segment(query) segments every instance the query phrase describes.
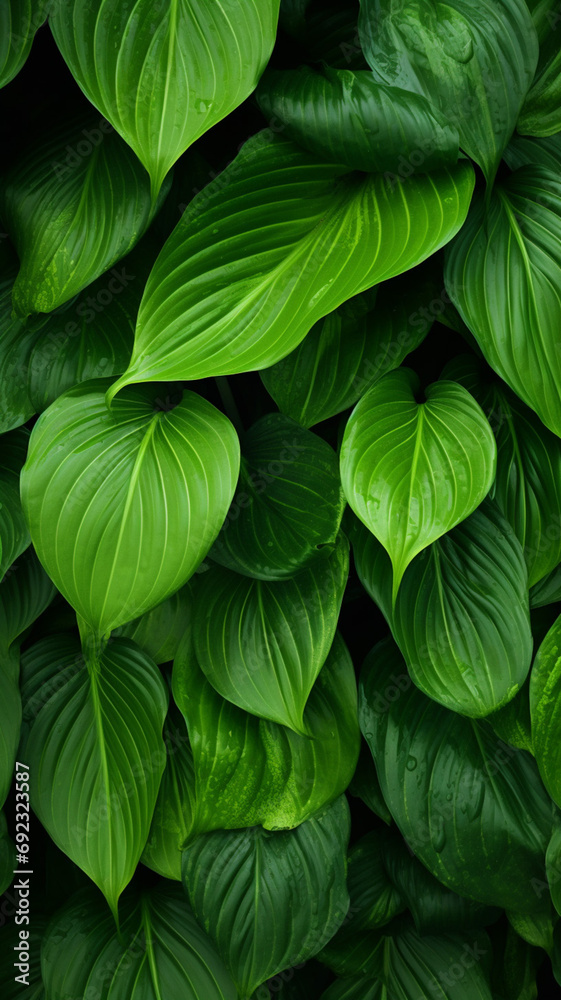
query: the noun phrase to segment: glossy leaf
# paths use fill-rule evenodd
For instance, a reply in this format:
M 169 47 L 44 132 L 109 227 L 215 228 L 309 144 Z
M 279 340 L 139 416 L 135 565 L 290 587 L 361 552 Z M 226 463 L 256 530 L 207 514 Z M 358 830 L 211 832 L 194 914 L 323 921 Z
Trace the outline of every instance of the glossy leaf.
M 261 580 L 281 580 L 294 576 L 298 571 L 315 563 L 335 547 L 344 507 L 346 503 L 341 487 L 338 458 L 332 448 L 321 438 L 304 429 L 291 419 L 281 414 L 269 414 L 254 424 L 243 438 L 241 472 L 235 497 L 221 531 L 210 553 L 216 562 L 239 573 Z
M 128 0 L 116 3 L 112 0 L 58 0 L 49 20 L 56 43 L 81 89 L 131 146 L 150 175 L 153 193 L 156 197 L 171 166 L 193 142 L 250 96 L 268 61 L 274 42 L 280 0 L 231 0 L 225 5 L 193 0 L 170 4 L 163 0 Z
M 235 431 L 227 418 L 201 397 L 187 390 L 178 405 L 166 411 L 158 408 L 154 387 L 134 387 L 122 395 L 108 411 L 104 401 L 107 379 L 82 383 L 58 398 L 36 423 L 32 435 L 28 459 L 21 478 L 23 503 L 35 548 L 48 574 L 90 629 L 102 636 L 155 607 L 184 584 L 204 558 L 222 524 L 232 498 L 238 471 L 239 445 Z
M 542 779 L 551 796 L 557 804 L 561 805 L 561 750 L 559 737 L 561 730 L 561 619 L 557 618 L 538 649 L 532 670 L 530 681 L 530 708 L 533 749 Z
M 205 677 L 195 660 L 189 637 L 182 644 L 174 664 L 173 683 L 174 697 L 187 722 L 193 752 L 196 787 L 193 834 L 219 829 L 232 829 L 259 825 L 271 830 L 296 827 L 332 801 L 346 789 L 353 774 L 358 756 L 360 735 L 358 726 L 356 683 L 352 661 L 341 637 L 337 634 L 325 663 L 313 687 L 304 711 L 304 724 L 308 735 L 302 736 L 285 727 L 245 712 L 220 696 Z
M 275 365 L 261 372 L 261 380 L 281 410 L 305 426 L 309 427 L 350 407 L 386 372 L 398 367 L 407 355 L 421 344 L 443 306 L 431 271 L 422 266 L 412 272 L 389 281 L 348 301 L 316 324 L 298 347 Z
M 366 589 L 382 610 L 403 655 L 413 682 L 428 696 L 451 710 L 476 718 L 488 715 L 513 698 L 529 672 L 533 652 L 526 570 L 521 547 L 496 503 L 487 500 L 472 515 L 417 556 L 406 570 L 393 609 L 391 602 L 391 563 L 383 548 L 370 533 L 357 524 L 351 537 L 359 576 Z
M 13 289 L 13 304 L 16 314 L 22 318 L 38 312 L 48 313 L 67 302 L 130 251 L 145 231 L 152 217 L 149 180 L 133 153 L 109 125 L 94 118 L 52 128 L 46 139 L 39 140 L 31 153 L 21 158 L 4 178 L 0 193 L 0 212 L 17 250 L 21 265 Z
M 500 739 L 518 749 L 526 750 L 533 754 L 533 745 L 532 740 L 529 695 L 529 678 L 517 694 L 507 705 L 491 714 L 488 719 L 495 732 Z
M 400 180 L 394 172 L 395 165 L 411 159 L 412 168 L 424 173 L 445 166 L 452 166 L 457 162 L 459 150 L 458 130 L 424 98 L 396 87 L 387 87 L 377 82 L 370 71 L 337 70 L 324 65 L 321 71 L 303 67 L 289 71 L 268 70 L 261 81 L 257 93 L 258 102 L 268 120 L 280 121 L 288 138 L 328 161 L 345 163 L 354 170 L 373 172 L 390 172 L 390 178 Z
M 29 729 L 21 754 L 30 768 L 30 800 L 33 809 L 55 843 L 100 887 L 115 915 L 120 894 L 131 879 L 147 839 L 165 762 L 165 749 L 161 735 L 167 708 L 166 690 L 157 666 L 130 641 L 116 638 L 106 648 L 98 663 L 86 668 L 78 642 L 69 635 L 50 637 L 33 646 L 22 659 L 24 716 Z
M 327 809 L 291 831 L 269 833 L 257 827 L 233 832 L 219 831 L 201 836 L 184 855 L 183 879 L 193 909 L 200 923 L 213 938 L 232 973 L 241 997 L 246 998 L 271 976 L 316 954 L 333 935 L 344 919 L 349 903 L 345 880 L 345 857 L 350 828 L 350 817 L 346 800 L 342 797 Z
M 212 942 L 197 923 L 184 894 L 178 886 L 165 883 L 147 893 L 130 895 L 121 904 L 120 936 L 107 908 L 94 892 L 86 892 L 72 898 L 50 923 L 42 948 L 41 963 L 47 998 L 78 996 L 83 1000 L 97 1000 L 102 995 L 109 997 L 127 996 L 127 1000 L 161 1000 L 172 996 L 187 1000 L 237 1000 L 235 987 Z
M 558 328 L 561 322 L 561 300 L 557 290 L 561 282 L 561 184 L 558 174 L 544 167 L 530 166 L 521 168 L 496 187 L 487 210 L 481 198 L 476 201 L 467 222 L 447 256 L 445 276 L 447 290 L 491 366 L 554 433 L 561 435 L 561 363 L 557 349 Z
M 525 135 L 548 136 L 561 131 L 561 51 L 559 46 L 558 29 L 561 23 L 558 0 L 543 0 L 533 12 L 535 27 L 538 32 L 540 44 L 538 65 L 532 85 L 527 95 L 517 123 L 517 131 Z
M 443 246 L 456 233 L 466 217 L 474 182 L 472 166 L 464 162 L 426 177 L 412 177 L 396 188 L 381 176 L 350 173 L 342 166 L 326 163 L 284 139 L 263 131 L 249 140 L 228 168 L 193 199 L 158 257 L 147 284 L 138 317 L 135 346 L 128 371 L 111 389 L 111 397 L 125 384 L 147 380 L 192 379 L 267 368 L 295 349 L 317 320 L 355 294 L 414 266 Z
M 132 639 L 156 664 L 162 664 L 173 660 L 177 653 L 183 635 L 192 626 L 192 592 L 189 583 L 163 602 L 133 621 L 120 627 L 116 632 L 118 636 Z
M 468 898 L 492 905 L 530 913 L 541 906 L 531 881 L 543 879 L 545 852 L 551 829 L 551 803 L 541 783 L 534 760 L 523 751 L 509 747 L 495 736 L 488 723 L 464 718 L 436 704 L 411 685 L 403 661 L 393 643 L 385 642 L 374 648 L 363 668 L 359 706 L 360 725 L 372 752 L 384 797 L 398 828 L 417 857 L 442 884 Z
M 242 576 L 220 567 L 212 567 L 203 577 L 195 592 L 194 617 L 194 643 L 197 659 L 205 675 L 217 692 L 239 707 L 255 715 L 288 726 L 296 732 L 305 733 L 303 714 L 307 699 L 332 645 L 348 573 L 349 545 L 342 534 L 334 551 L 291 579 L 271 583 Z
M 533 78 L 538 56 L 538 40 L 525 0 L 481 0 L 476 7 L 468 0 L 451 0 L 447 3 L 426 4 L 417 0 L 362 0 L 359 27 L 362 46 L 376 81 L 422 95 L 459 130 L 461 148 L 481 166 L 490 184 L 493 180 L 503 152 L 514 129 L 525 97 Z
M 0 581 L 18 557 L 30 545 L 30 538 L 23 513 L 20 499 L 19 482 L 20 471 L 25 461 L 29 440 L 28 430 L 21 428 L 3 436 L 1 441 L 0 462 Z
M 0 87 L 4 86 L 15 77 L 26 61 L 30 51 L 36 31 L 40 28 L 46 19 L 50 0 L 5 0 L 0 9 Z
M 384 376 L 358 403 L 347 423 L 341 449 L 341 471 L 343 487 L 351 508 L 384 546 L 392 561 L 394 603 L 405 569 L 417 554 L 472 513 L 488 492 L 495 474 L 496 447 L 491 429 L 480 407 L 463 387 L 448 381 L 435 382 L 426 389 L 426 402 L 418 402 L 419 379 L 410 369 L 401 369 Z

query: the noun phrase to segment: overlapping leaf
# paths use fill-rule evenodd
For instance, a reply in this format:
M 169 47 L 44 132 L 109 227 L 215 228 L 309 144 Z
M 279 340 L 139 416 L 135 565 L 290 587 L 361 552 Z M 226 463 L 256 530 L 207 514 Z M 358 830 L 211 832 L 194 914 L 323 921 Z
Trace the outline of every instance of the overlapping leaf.
M 18 427 L 29 419 L 35 412 L 28 390 L 29 361 L 33 347 L 39 335 L 42 321 L 24 323 L 12 314 L 12 290 L 18 268 L 16 259 L 8 252 L 6 247 L 0 247 L 0 433 L 4 433 Z
M 346 789 L 353 774 L 358 756 L 360 735 L 358 725 L 356 684 L 352 662 L 342 638 L 337 634 L 325 663 L 312 689 L 303 715 L 307 736 L 301 736 L 286 727 L 246 713 L 219 695 L 204 676 L 195 660 L 189 637 L 182 644 L 174 664 L 173 685 L 174 697 L 187 722 L 193 753 L 196 788 L 193 833 L 261 825 L 266 829 L 295 828 L 332 801 Z
M 58 398 L 36 423 L 21 480 L 23 502 L 34 545 L 47 572 L 90 629 L 102 635 L 153 608 L 185 583 L 205 556 L 220 529 L 232 498 L 238 471 L 239 445 L 236 433 L 226 417 L 200 396 L 187 390 L 176 407 L 158 410 L 157 392 L 151 387 L 132 387 L 107 410 L 104 399 L 108 380 L 93 380 L 77 386 Z
M 77 641 L 70 635 L 49 637 L 32 647 L 22 659 L 24 716 L 28 729 L 22 753 L 30 768 L 30 800 L 33 809 L 56 844 L 102 889 L 115 915 L 119 896 L 132 877 L 147 839 L 166 758 L 162 732 L 167 706 L 166 688 L 156 665 L 129 640 L 115 639 L 107 646 L 98 663 L 86 667 Z
M 49 0 L 5 0 L 0 9 L 0 87 L 4 86 L 14 78 L 27 60 L 33 41 L 36 32 L 45 21 L 48 13 Z
M 543 781 L 551 796 L 557 804 L 561 806 L 561 749 L 560 744 L 561 722 L 561 621 L 558 617 L 538 649 L 532 670 L 530 682 L 530 705 L 532 738 L 534 753 Z
M 13 875 L 16 865 L 15 846 L 8 833 L 6 818 L 4 812 L 0 810 L 0 894 L 3 894 L 13 881 Z
M 0 458 L 0 581 L 18 557 L 30 545 L 30 537 L 23 513 L 20 499 L 19 482 L 20 471 L 26 459 L 29 440 L 29 432 L 22 428 L 2 436 Z
M 472 513 L 488 492 L 495 474 L 496 447 L 491 429 L 480 407 L 464 388 L 450 381 L 435 382 L 426 389 L 426 402 L 418 402 L 419 379 L 410 369 L 389 373 L 368 391 L 352 412 L 346 427 L 341 448 L 341 470 L 343 487 L 350 506 L 383 545 L 392 560 L 394 603 L 405 569 L 417 554 Z
M 517 130 L 524 135 L 548 136 L 561 131 L 561 51 L 559 46 L 558 31 L 561 21 L 561 17 L 558 0 L 542 0 L 533 11 L 533 17 L 540 44 L 538 65 L 532 85 L 527 95 L 517 123 Z
M 558 171 L 561 163 L 561 135 L 557 134 L 546 138 L 531 138 L 515 135 L 505 151 L 504 158 L 511 169 L 515 170 L 526 165 L 537 165 L 546 167 Z
M 217 692 L 237 706 L 260 717 L 288 726 L 296 732 L 305 733 L 303 713 L 311 689 L 326 659 L 333 641 L 348 573 L 350 546 L 342 534 L 336 548 L 291 579 L 275 582 L 253 580 L 219 567 L 209 568 L 195 592 L 193 637 L 197 659 L 205 675 Z
M 482 167 L 488 181 L 492 183 L 504 149 L 514 130 L 524 99 L 532 81 L 538 57 L 538 38 L 525 0 L 480 0 L 476 7 L 468 0 L 452 0 L 428 5 L 420 0 L 362 0 L 359 27 L 362 47 L 377 81 L 422 95 L 459 130 L 461 148 Z
M 195 140 L 238 106 L 254 89 L 272 51 L 280 0 L 232 0 L 227 4 L 210 4 L 197 0 L 170 3 L 160 0 L 57 0 L 49 21 L 57 44 L 80 88 L 134 150 L 151 177 L 153 196 L 157 195 L 169 168 Z
M 466 218 L 474 181 L 473 168 L 465 162 L 425 177 L 411 177 L 396 187 L 379 175 L 363 175 L 320 160 L 287 140 L 263 131 L 248 141 L 230 166 L 192 200 L 159 256 L 149 278 L 139 312 L 135 345 L 129 369 L 110 391 L 113 396 L 123 385 L 148 379 L 191 379 L 267 368 L 295 349 L 316 321 L 355 294 L 416 265 L 449 241 Z
M 166 600 L 137 619 L 120 627 L 116 632 L 118 636 L 131 639 L 158 665 L 174 660 L 181 641 L 186 631 L 190 630 L 192 623 L 192 588 L 188 584 Z
M 291 831 L 271 833 L 258 827 L 234 832 L 219 831 L 199 837 L 184 855 L 183 879 L 193 909 L 200 923 L 214 939 L 232 973 L 241 997 L 246 998 L 269 977 L 316 954 L 333 935 L 344 919 L 349 903 L 345 880 L 345 857 L 350 828 L 350 817 L 345 797 L 340 797 L 334 804 Z

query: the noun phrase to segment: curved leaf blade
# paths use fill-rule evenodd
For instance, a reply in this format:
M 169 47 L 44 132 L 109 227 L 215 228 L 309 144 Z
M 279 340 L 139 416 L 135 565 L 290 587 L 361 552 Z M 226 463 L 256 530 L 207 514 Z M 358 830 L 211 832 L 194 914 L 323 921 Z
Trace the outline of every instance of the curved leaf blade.
M 531 729 L 533 749 L 542 779 L 549 793 L 557 805 L 561 805 L 561 782 L 560 777 L 561 755 L 559 747 L 559 734 L 561 727 L 561 702 L 559 696 L 561 689 L 561 658 L 559 653 L 561 638 L 561 621 L 558 617 L 538 649 L 530 678 L 530 701 Z
M 130 623 L 121 626 L 113 634 L 132 640 L 157 664 L 167 663 L 175 658 L 184 634 L 192 628 L 192 612 L 193 598 L 191 588 L 188 584 L 166 600 Z
M 557 35 L 559 24 L 559 6 L 556 0 L 544 0 L 533 13 L 534 20 L 540 43 L 538 64 L 532 85 L 527 95 L 517 123 L 517 131 L 524 135 L 546 137 L 561 131 L 561 52 Z
M 2 5 L 0 11 L 0 87 L 5 86 L 16 76 L 26 61 L 30 51 L 36 31 L 40 28 L 46 19 L 50 0 L 7 0 Z
M 25 428 L 18 428 L 3 436 L 1 444 L 2 448 L 0 456 L 0 581 L 21 553 L 27 549 L 31 541 L 24 515 L 20 498 L 20 473 L 26 459 L 30 434 Z
M 24 424 L 36 412 L 28 391 L 29 361 L 33 347 L 39 335 L 42 323 L 24 323 L 12 314 L 12 291 L 18 268 L 16 259 L 12 259 L 11 255 L 0 250 L 0 434 L 4 434 Z

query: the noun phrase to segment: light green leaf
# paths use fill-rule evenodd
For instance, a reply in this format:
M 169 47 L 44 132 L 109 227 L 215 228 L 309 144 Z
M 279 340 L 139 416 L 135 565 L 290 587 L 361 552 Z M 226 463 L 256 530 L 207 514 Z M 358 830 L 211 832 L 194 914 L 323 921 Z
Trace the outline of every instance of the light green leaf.
M 49 20 L 57 44 L 80 88 L 130 145 L 150 175 L 154 198 L 171 166 L 193 142 L 245 100 L 255 88 L 271 54 L 275 38 L 280 0 L 229 0 L 224 4 L 209 4 L 201 0 L 155 0 L 59 0 Z
M 532 739 L 534 752 L 543 782 L 549 793 L 557 805 L 561 805 L 561 744 L 560 740 L 561 726 L 561 617 L 556 620 L 538 649 L 530 677 L 530 706 Z
M 301 736 L 286 727 L 245 712 L 220 696 L 205 677 L 197 664 L 188 635 L 182 644 L 174 664 L 173 681 L 174 698 L 186 719 L 193 751 L 196 791 L 193 834 L 219 829 L 231 829 L 260 825 L 271 830 L 296 827 L 332 801 L 347 788 L 357 761 L 360 736 L 358 724 L 356 683 L 352 661 L 343 640 L 336 634 L 332 647 L 313 687 L 304 711 L 304 723 L 308 736 Z
M 541 906 L 532 884 L 544 878 L 545 851 L 551 832 L 551 802 L 542 785 L 534 760 L 525 752 L 507 746 L 495 736 L 488 723 L 461 717 L 430 700 L 411 684 L 402 659 L 393 643 L 385 642 L 375 647 L 363 667 L 359 701 L 360 725 L 372 752 L 384 797 L 398 828 L 417 857 L 443 885 L 470 899 L 531 914 Z
M 159 410 L 156 387 L 132 387 L 107 410 L 104 399 L 107 380 L 85 382 L 59 397 L 39 419 L 32 432 L 28 459 L 21 477 L 22 498 L 33 541 L 41 562 L 65 598 L 92 630 L 102 636 L 145 613 L 180 588 L 204 559 L 223 522 L 234 492 L 239 466 L 239 442 L 228 419 L 203 398 L 187 390 L 176 407 Z
M 350 407 L 386 372 L 399 367 L 405 357 L 423 341 L 443 306 L 430 260 L 428 264 L 382 284 L 350 300 L 318 322 L 295 350 L 275 365 L 261 372 L 261 380 L 281 410 L 308 428 Z
M 267 70 L 257 90 L 257 100 L 268 121 L 281 122 L 288 138 L 329 162 L 343 162 L 353 169 L 371 172 L 389 172 L 389 178 L 397 182 L 404 177 L 393 172 L 397 164 L 411 159 L 411 171 L 429 172 L 444 166 L 453 166 L 458 160 L 459 138 L 457 129 L 423 97 L 395 87 L 387 87 L 377 82 L 370 71 L 337 70 L 324 65 L 320 72 L 304 66 L 292 71 Z
M 30 545 L 30 538 L 22 509 L 19 484 L 20 472 L 25 461 L 29 442 L 29 432 L 22 427 L 4 435 L 1 440 L 0 465 L 0 581 L 17 558 Z
M 50 0 L 5 0 L 0 6 L 0 87 L 5 86 L 16 76 L 26 61 L 30 51 L 36 31 L 40 28 L 46 19 Z
M 187 584 L 166 600 L 130 623 L 121 626 L 113 633 L 117 636 L 132 639 L 156 664 L 162 664 L 173 660 L 177 653 L 182 637 L 192 626 L 192 606 L 193 600 L 191 586 Z
M 17 250 L 21 265 L 13 289 L 13 304 L 16 315 L 25 317 L 38 312 L 49 313 L 73 297 L 129 252 L 145 231 L 152 217 L 149 180 L 134 154 L 108 124 L 93 117 L 55 126 L 4 176 L 0 191 L 0 213 Z
M 125 384 L 147 380 L 192 379 L 267 368 L 295 349 L 316 321 L 348 298 L 421 262 L 450 240 L 465 220 L 474 184 L 473 167 L 465 162 L 426 177 L 412 177 L 396 187 L 379 175 L 362 175 L 323 161 L 266 130 L 251 138 L 226 170 L 192 200 L 154 265 L 139 311 L 134 352 L 127 373 L 111 388 L 111 397 Z
M 504 159 L 512 171 L 526 165 L 539 165 L 559 172 L 561 164 L 561 135 L 557 134 L 546 138 L 532 138 L 515 135 L 505 151 Z
M 544 167 L 528 166 L 518 170 L 495 188 L 487 210 L 481 197 L 476 201 L 465 226 L 447 255 L 445 277 L 447 290 L 491 366 L 554 433 L 561 435 L 561 359 L 557 349 L 558 333 L 561 322 L 561 299 L 558 290 L 561 285 L 561 182 L 558 174 Z
M 495 502 L 487 500 L 472 515 L 417 556 L 406 570 L 393 609 L 391 601 L 391 563 L 385 551 L 372 535 L 356 522 L 351 535 L 357 570 L 364 587 L 383 612 L 403 655 L 413 682 L 429 697 L 452 710 L 474 718 L 488 715 L 512 699 L 528 675 L 533 651 L 526 569 L 520 544 Z
M 180 887 L 166 883 L 148 892 L 127 896 L 122 902 L 120 933 L 119 937 L 110 913 L 96 894 L 88 891 L 75 896 L 55 916 L 49 926 L 42 946 L 41 963 L 47 998 L 79 997 L 83 1000 L 98 1000 L 102 996 L 116 1000 L 125 997 L 129 1000 L 204 1000 L 237 1000 L 235 987 L 212 942 L 199 926 Z
M 488 492 L 495 474 L 496 448 L 491 429 L 480 407 L 463 387 L 449 381 L 436 382 L 426 389 L 426 401 L 418 401 L 419 379 L 412 370 L 401 369 L 387 374 L 370 389 L 353 410 L 346 427 L 341 448 L 341 471 L 343 487 L 350 506 L 383 545 L 392 560 L 394 603 L 405 569 L 417 554 L 472 513 Z
M 561 50 L 559 45 L 558 30 L 561 23 L 561 15 L 558 0 L 543 0 L 533 12 L 534 23 L 539 36 L 540 47 L 538 64 L 532 85 L 527 95 L 517 123 L 517 130 L 524 135 L 549 136 L 561 130 Z
M 255 715 L 289 727 L 298 733 L 306 734 L 303 714 L 307 699 L 332 645 L 349 570 L 349 545 L 343 534 L 334 550 L 291 579 L 275 582 L 254 580 L 219 567 L 210 568 L 195 591 L 194 616 L 194 642 L 196 657 L 205 675 L 217 692 L 237 706 Z
M 248 998 L 257 987 L 279 971 L 302 962 L 316 954 L 333 935 L 344 919 L 349 903 L 345 881 L 346 851 L 350 830 L 350 816 L 346 799 L 342 796 L 330 807 L 291 831 L 269 833 L 258 827 L 237 831 L 219 831 L 201 836 L 184 854 L 183 881 L 197 919 L 214 940 L 232 973 L 241 998 Z
M 300 570 L 312 565 L 335 547 L 346 501 L 342 492 L 337 455 L 323 439 L 304 429 L 289 417 L 275 413 L 262 418 L 243 436 L 241 471 L 236 494 L 221 531 L 210 553 L 211 558 L 220 564 L 239 573 L 261 580 L 282 580 L 293 576 Z
M 482 167 L 489 184 L 493 182 L 503 152 L 514 130 L 524 99 L 532 81 L 538 57 L 538 40 L 525 0 L 479 0 L 476 7 L 468 0 L 426 3 L 422 0 L 362 0 L 359 30 L 363 49 L 376 81 L 422 95 L 459 130 L 461 148 Z
M 166 689 L 156 665 L 129 640 L 117 639 L 108 644 L 98 663 L 86 667 L 77 640 L 69 635 L 45 638 L 24 654 L 22 662 L 24 717 L 29 729 L 21 751 L 30 768 L 30 804 L 54 842 L 99 886 L 116 916 L 119 896 L 132 877 L 146 842 L 166 759 L 162 733 L 167 707 Z

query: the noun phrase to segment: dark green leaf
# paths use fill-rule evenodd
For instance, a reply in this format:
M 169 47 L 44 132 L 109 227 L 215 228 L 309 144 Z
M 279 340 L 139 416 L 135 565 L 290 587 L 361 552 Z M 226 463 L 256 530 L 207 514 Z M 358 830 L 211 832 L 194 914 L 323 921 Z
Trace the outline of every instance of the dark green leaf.
M 518 749 L 523 749 L 533 754 L 533 748 L 531 732 L 530 704 L 529 699 L 529 684 L 527 680 L 516 696 L 506 706 L 491 714 L 488 719 L 497 735 L 505 742 Z
M 4 812 L 0 811 L 0 895 L 3 894 L 13 881 L 13 872 L 16 867 L 16 857 L 15 846 L 8 834 L 7 824 Z
M 530 677 L 530 706 L 533 749 L 543 782 L 557 805 L 561 805 L 561 630 L 561 617 L 558 617 L 538 649 Z
M 526 165 L 539 165 L 559 172 L 561 164 L 561 135 L 554 135 L 547 138 L 531 138 L 515 135 L 505 151 L 504 158 L 510 168 L 514 170 Z
M 18 268 L 17 262 L 1 248 L 0 254 L 0 433 L 4 433 L 18 427 L 29 419 L 35 412 L 28 390 L 29 359 L 44 319 L 24 323 L 12 314 L 12 290 Z
M 0 581 L 18 557 L 31 543 L 21 504 L 19 482 L 21 469 L 26 459 L 30 433 L 24 428 L 14 430 L 2 437 L 0 459 Z
M 176 655 L 183 635 L 192 625 L 192 588 L 188 584 L 166 600 L 140 617 L 116 630 L 116 635 L 131 639 L 157 664 L 162 664 L 173 660 Z
M 383 797 L 381 789 L 375 772 L 372 768 L 372 760 L 370 751 L 366 743 L 362 739 L 358 763 L 348 790 L 350 794 L 361 799 L 370 810 L 388 825 L 393 821 Z
M 530 594 L 531 607 L 534 609 L 543 607 L 556 602 L 561 601 L 561 565 L 558 565 L 545 577 L 532 587 Z
M 0 87 L 4 86 L 14 78 L 27 60 L 36 31 L 40 28 L 46 19 L 50 0 L 5 0 L 0 6 Z
M 532 85 L 527 95 L 517 123 L 517 130 L 522 134 L 538 136 L 549 136 L 561 130 L 561 52 L 557 30 L 561 23 L 561 13 L 558 0 L 542 0 L 533 13 L 535 26 L 539 36 L 540 45 L 538 65 Z

